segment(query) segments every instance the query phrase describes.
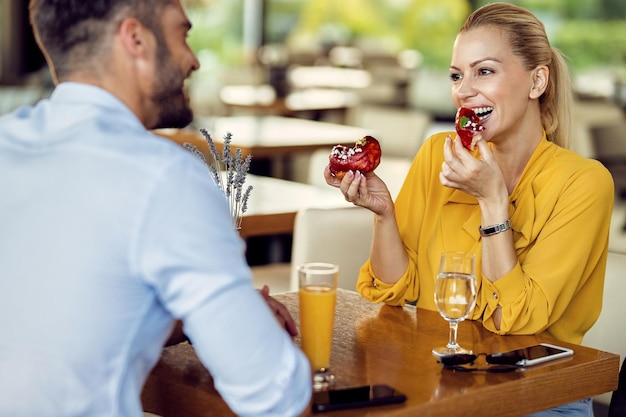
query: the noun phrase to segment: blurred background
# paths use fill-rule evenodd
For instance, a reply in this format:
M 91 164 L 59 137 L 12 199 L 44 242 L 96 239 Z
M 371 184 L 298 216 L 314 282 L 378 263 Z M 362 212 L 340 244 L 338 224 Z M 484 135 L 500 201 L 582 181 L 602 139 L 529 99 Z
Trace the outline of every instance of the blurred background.
M 294 82 L 287 78 L 290 70 L 297 66 L 326 65 L 367 70 L 372 80 L 363 88 L 358 88 L 359 101 L 399 106 L 409 106 L 427 111 L 438 119 L 449 119 L 453 110 L 450 104 L 447 71 L 452 43 L 459 27 L 470 12 L 488 1 L 473 0 L 183 0 L 194 26 L 188 40 L 199 57 L 203 68 L 193 76 L 191 87 L 194 105 L 198 114 L 220 115 L 226 112 L 220 93 L 224 85 L 253 85 L 270 84 L 278 95 L 285 95 Z M 623 0 L 520 0 L 511 2 L 529 8 L 544 22 L 552 43 L 567 56 L 578 93 L 581 97 L 612 100 L 623 106 L 626 98 L 626 4 Z M 32 37 L 27 15 L 28 0 L 0 0 L 0 114 L 47 93 L 51 83 L 43 59 Z

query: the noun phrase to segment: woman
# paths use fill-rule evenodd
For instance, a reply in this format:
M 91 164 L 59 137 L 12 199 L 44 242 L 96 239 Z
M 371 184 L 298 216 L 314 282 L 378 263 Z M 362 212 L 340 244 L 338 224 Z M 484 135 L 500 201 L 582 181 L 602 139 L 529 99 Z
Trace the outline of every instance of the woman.
M 544 334 L 566 342 L 579 343 L 600 314 L 613 198 L 613 183 L 610 173 L 597 161 L 585 159 L 567 149 L 571 90 L 567 69 L 561 56 L 549 43 L 543 25 L 529 11 L 510 4 L 494 3 L 481 8 L 471 14 L 459 32 L 453 47 L 450 74 L 453 101 L 456 107 L 470 107 L 480 115 L 484 131 L 474 151 L 467 151 L 453 132 L 436 134 L 427 140 L 416 156 L 395 205 L 384 183 L 373 173 L 348 172 L 341 181 L 325 169 L 326 182 L 340 189 L 347 201 L 369 209 L 375 214 L 374 235 L 370 257 L 361 270 L 357 288 L 365 299 L 397 305 L 415 301 L 419 307 L 435 310 L 433 293 L 440 252 L 454 250 L 470 251 L 476 253 L 478 297 L 471 319 L 480 320 L 487 329 L 499 334 Z M 497 233 L 483 233 L 496 224 Z M 591 409 L 589 400 L 583 408 Z

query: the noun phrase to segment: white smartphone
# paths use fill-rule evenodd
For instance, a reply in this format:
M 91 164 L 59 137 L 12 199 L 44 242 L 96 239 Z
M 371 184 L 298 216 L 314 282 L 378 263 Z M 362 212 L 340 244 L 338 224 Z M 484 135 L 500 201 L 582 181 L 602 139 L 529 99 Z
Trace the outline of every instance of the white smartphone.
M 574 353 L 572 349 L 546 343 L 543 343 L 526 347 L 503 353 L 500 355 L 512 355 L 510 354 L 518 355 L 523 358 L 523 359 L 516 363 L 522 366 L 530 366 L 564 357 L 570 356 Z

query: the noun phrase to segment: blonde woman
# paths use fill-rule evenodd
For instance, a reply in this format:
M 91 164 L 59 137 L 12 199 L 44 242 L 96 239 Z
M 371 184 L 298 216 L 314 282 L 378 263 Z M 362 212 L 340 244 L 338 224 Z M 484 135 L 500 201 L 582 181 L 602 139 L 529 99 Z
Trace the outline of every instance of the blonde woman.
M 480 320 L 487 329 L 499 334 L 543 334 L 566 342 L 579 343 L 600 314 L 613 196 L 613 183 L 610 173 L 597 161 L 585 159 L 568 149 L 571 86 L 563 57 L 549 44 L 543 24 L 529 11 L 511 4 L 495 3 L 482 7 L 471 14 L 459 32 L 453 47 L 450 71 L 453 101 L 456 107 L 469 107 L 479 114 L 484 131 L 474 151 L 465 150 L 454 133 L 438 133 L 429 138 L 415 157 L 402 189 L 394 203 L 384 183 L 373 173 L 349 172 L 341 181 L 325 169 L 325 181 L 341 190 L 347 200 L 372 211 L 376 217 L 370 257 L 361 269 L 357 290 L 368 300 L 396 305 L 412 302 L 423 308 L 436 309 L 432 296 L 440 252 L 454 250 L 473 251 L 477 258 L 478 296 L 472 319 Z M 591 416 L 591 400 L 564 405 L 573 416 Z

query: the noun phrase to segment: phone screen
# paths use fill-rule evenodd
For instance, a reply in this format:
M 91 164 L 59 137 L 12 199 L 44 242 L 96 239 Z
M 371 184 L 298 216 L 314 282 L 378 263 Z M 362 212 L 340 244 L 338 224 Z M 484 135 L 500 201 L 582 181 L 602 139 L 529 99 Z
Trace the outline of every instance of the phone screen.
M 558 346 L 543 343 L 541 344 L 535 345 L 524 348 L 518 349 L 512 352 L 520 355 L 525 359 L 519 364 L 528 366 L 559 358 L 573 355 L 573 350 Z
M 341 409 L 363 407 L 404 402 L 406 400 L 406 396 L 388 385 L 379 384 L 337 389 L 333 389 L 325 391 L 314 392 L 313 397 L 313 411 L 328 411 Z
M 555 355 L 564 352 L 562 349 L 545 345 L 535 345 L 524 349 L 524 357 L 527 359 L 536 359 L 547 356 Z

